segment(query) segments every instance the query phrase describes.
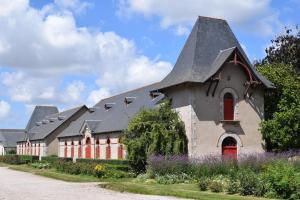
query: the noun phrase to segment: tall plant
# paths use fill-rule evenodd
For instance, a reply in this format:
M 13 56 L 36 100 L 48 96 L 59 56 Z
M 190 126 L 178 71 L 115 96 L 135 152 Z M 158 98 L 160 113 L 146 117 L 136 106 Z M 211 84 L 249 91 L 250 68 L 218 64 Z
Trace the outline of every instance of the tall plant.
M 171 109 L 171 105 L 170 101 L 163 101 L 157 108 L 151 109 L 143 109 L 129 122 L 128 127 L 123 136 L 123 143 L 127 146 L 128 158 L 130 161 L 132 168 L 138 171 L 144 171 L 147 163 L 147 159 L 152 155 L 176 155 L 187 154 L 187 139 L 185 134 L 185 130 L 184 123 L 180 119 L 177 112 Z

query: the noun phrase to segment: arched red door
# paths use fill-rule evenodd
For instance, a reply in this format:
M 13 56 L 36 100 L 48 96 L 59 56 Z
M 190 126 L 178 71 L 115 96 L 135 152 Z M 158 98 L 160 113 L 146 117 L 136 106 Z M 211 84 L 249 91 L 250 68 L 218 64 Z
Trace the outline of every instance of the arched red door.
M 86 158 L 91 158 L 91 141 L 89 137 L 87 138 L 86 139 L 86 145 L 85 143 L 86 147 L 85 149 L 86 151 L 85 150 Z
M 236 140 L 232 137 L 228 137 L 224 139 L 222 143 L 222 155 L 224 159 L 237 159 L 237 144 Z
M 64 147 L 64 157 L 67 157 L 67 142 L 65 142 Z
M 107 141 L 106 152 L 106 158 L 107 160 L 111 159 L 111 151 L 110 140 L 108 137 Z
M 71 145 L 71 158 L 75 157 L 74 156 L 74 142 L 72 140 Z
M 81 158 L 82 155 L 81 150 L 81 141 L 79 141 L 78 144 L 78 158 Z
M 99 159 L 100 157 L 100 144 L 99 139 L 97 139 L 96 144 L 96 159 Z

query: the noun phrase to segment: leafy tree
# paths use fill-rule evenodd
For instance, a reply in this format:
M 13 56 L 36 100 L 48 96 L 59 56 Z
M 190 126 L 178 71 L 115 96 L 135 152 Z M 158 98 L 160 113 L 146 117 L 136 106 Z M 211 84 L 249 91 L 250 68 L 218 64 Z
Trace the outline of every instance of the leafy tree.
M 279 36 L 272 40 L 271 39 L 272 45 L 265 50 L 267 55 L 263 61 L 261 61 L 265 64 L 270 63 L 283 63 L 289 65 L 291 65 L 299 74 L 300 70 L 300 31 L 297 26 L 296 29 L 297 34 L 293 34 L 293 31 L 290 29 L 286 29 L 285 33 Z
M 132 167 L 137 171 L 144 171 L 146 167 L 147 161 L 148 158 L 153 155 L 178 155 L 187 153 L 187 139 L 185 134 L 185 130 L 184 123 L 180 119 L 177 112 L 171 109 L 171 105 L 169 101 L 164 101 L 157 108 L 151 109 L 143 109 L 132 118 L 128 125 L 128 127 L 123 136 L 123 141 L 127 148 L 128 156 Z
M 264 65 L 257 66 L 258 71 L 266 77 L 275 84 L 276 90 L 271 91 L 265 95 L 265 112 L 266 120 L 262 122 L 261 127 L 262 134 L 266 142 L 266 148 L 269 150 L 281 151 L 300 147 L 300 76 L 296 74 L 293 70 L 291 66 L 283 64 L 268 64 Z

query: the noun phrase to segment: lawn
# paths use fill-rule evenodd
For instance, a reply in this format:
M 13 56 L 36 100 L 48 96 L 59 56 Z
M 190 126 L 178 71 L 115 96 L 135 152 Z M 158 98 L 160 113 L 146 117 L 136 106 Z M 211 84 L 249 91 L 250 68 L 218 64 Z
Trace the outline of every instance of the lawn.
M 199 190 L 197 184 L 179 184 L 163 185 L 155 183 L 143 183 L 131 181 L 122 182 L 121 180 L 117 182 L 111 182 L 100 184 L 101 187 L 113 190 L 122 192 L 126 192 L 142 194 L 156 195 L 167 196 L 173 196 L 177 197 L 186 198 L 206 200 L 213 200 L 217 199 L 228 200 L 258 200 L 264 198 L 258 198 L 250 196 L 247 197 L 235 195 L 229 195 L 221 193 L 204 192 Z

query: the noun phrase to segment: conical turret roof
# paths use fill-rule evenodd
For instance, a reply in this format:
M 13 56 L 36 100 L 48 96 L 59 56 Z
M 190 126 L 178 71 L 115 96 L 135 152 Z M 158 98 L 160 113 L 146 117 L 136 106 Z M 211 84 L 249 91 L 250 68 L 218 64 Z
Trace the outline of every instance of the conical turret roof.
M 249 61 L 246 55 L 227 22 L 225 20 L 213 18 L 199 16 L 179 56 L 173 69 L 159 84 L 158 90 L 166 88 L 186 82 L 198 82 L 202 83 L 209 79 L 213 74 L 223 63 L 220 64 L 220 58 L 224 61 L 236 50 L 240 53 L 251 69 L 254 75 L 267 87 L 273 87 L 271 82 L 260 75 L 255 70 Z M 219 62 L 219 66 L 215 64 Z

